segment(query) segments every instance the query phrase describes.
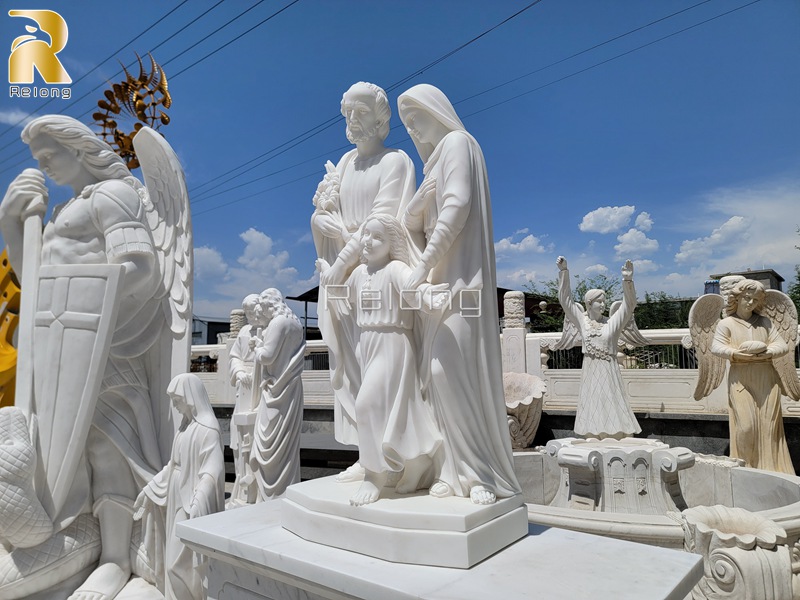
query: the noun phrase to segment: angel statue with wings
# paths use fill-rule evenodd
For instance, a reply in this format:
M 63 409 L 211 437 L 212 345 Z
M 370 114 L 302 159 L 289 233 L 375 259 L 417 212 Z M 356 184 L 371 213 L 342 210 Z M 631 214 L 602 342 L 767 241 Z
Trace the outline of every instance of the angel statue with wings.
M 29 493 L 5 494 L 9 482 L 0 474 L 0 597 L 10 599 L 30 596 L 79 600 L 114 599 L 133 574 L 145 571 L 132 548 L 132 508 L 139 491 L 164 466 L 175 433 L 166 388 L 173 375 L 188 370 L 190 344 L 192 244 L 188 200 L 183 173 L 176 156 L 162 136 L 146 127 L 139 131 L 134 143 L 147 187 L 132 175 L 121 158 L 86 126 L 68 116 L 50 115 L 31 120 L 21 133 L 40 169 L 26 169 L 12 181 L 0 206 L 0 227 L 14 269 L 21 274 L 23 291 L 19 333 L 18 384 L 14 419 L 26 418 L 29 439 L 18 445 L 21 451 L 36 452 L 35 472 L 28 468 Z M 53 532 L 46 540 L 18 534 L 18 544 L 7 543 L 2 525 L 8 512 L 25 503 L 43 508 Z M 54 208 L 47 224 L 41 227 L 49 198 L 44 173 L 57 184 L 71 187 L 75 196 Z
M 697 299 L 691 309 L 689 319 L 690 332 L 699 362 L 699 375 L 694 397 L 699 401 L 717 388 L 724 378 L 726 362 L 731 362 L 728 374 L 728 388 L 730 443 L 730 456 L 744 459 L 749 467 L 794 474 L 784 431 L 781 404 L 781 394 L 800 401 L 800 384 L 794 364 L 794 350 L 798 340 L 797 311 L 788 295 L 776 290 L 766 290 L 759 281 L 743 279 L 727 294 L 727 304 L 721 295 L 707 294 Z M 724 308 L 725 318 L 719 318 Z
M 583 360 L 579 395 L 574 428 L 575 433 L 583 437 L 622 439 L 639 433 L 641 429 L 627 399 L 619 365 L 616 360 L 618 344 L 622 338 L 624 343 L 633 346 L 647 345 L 648 341 L 640 334 L 633 320 L 633 315 L 636 304 L 636 296 L 633 280 L 633 263 L 627 260 L 622 269 L 623 302 L 612 305 L 609 317 L 605 317 L 606 293 L 599 289 L 588 290 L 584 297 L 585 308 L 572 299 L 567 260 L 561 255 L 557 260 L 559 271 L 559 300 L 565 313 L 564 330 L 561 338 L 553 349 L 570 348 L 582 341 Z

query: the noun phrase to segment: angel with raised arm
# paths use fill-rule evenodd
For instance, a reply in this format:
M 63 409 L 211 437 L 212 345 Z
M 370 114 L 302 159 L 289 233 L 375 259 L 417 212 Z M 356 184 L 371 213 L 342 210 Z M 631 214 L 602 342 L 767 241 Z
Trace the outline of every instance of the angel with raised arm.
M 564 348 L 573 346 L 578 340 L 582 340 L 583 363 L 574 430 L 576 434 L 585 437 L 621 439 L 639 433 L 641 429 L 628 402 L 619 365 L 616 359 L 618 343 L 622 336 L 626 336 L 626 341 L 641 345 L 647 343 L 632 323 L 636 300 L 636 295 L 633 280 L 633 264 L 629 259 L 622 268 L 623 302 L 605 318 L 606 293 L 599 289 L 588 290 L 584 297 L 585 309 L 572 299 L 567 260 L 561 255 L 557 260 L 559 271 L 559 300 L 565 313 L 564 333 L 557 347 Z
M 689 318 L 690 331 L 699 362 L 699 375 L 694 397 L 699 400 L 707 396 L 720 385 L 725 373 L 725 363 L 729 360 L 728 387 L 730 442 L 730 456 L 744 459 L 749 467 L 794 474 L 783 427 L 781 404 L 782 393 L 795 400 L 800 400 L 800 385 L 794 365 L 794 349 L 797 344 L 797 311 L 790 298 L 778 290 L 766 290 L 759 281 L 746 279 L 737 283 L 727 296 L 727 303 L 718 294 L 709 294 L 699 297 L 692 307 Z M 726 317 L 719 318 L 723 307 Z
M 13 265 L 23 282 L 21 322 L 30 323 L 30 329 L 20 328 L 20 341 L 28 350 L 19 354 L 18 372 L 27 391 L 16 398 L 31 427 L 43 476 L 37 479 L 36 493 L 54 524 L 55 534 L 86 519 L 99 521 L 99 565 L 69 598 L 80 600 L 114 599 L 131 576 L 132 507 L 141 487 L 165 466 L 174 432 L 165 388 L 174 374 L 187 370 L 190 345 L 192 243 L 187 194 L 181 164 L 162 136 L 144 127 L 133 140 L 147 186 L 134 177 L 114 151 L 85 125 L 67 116 L 50 115 L 31 120 L 21 133 L 40 169 L 26 169 L 11 183 L 0 207 L 0 226 Z M 46 589 L 55 595 L 54 571 L 72 583 L 65 595 L 73 591 L 78 573 L 49 563 L 70 564 L 66 558 L 43 550 L 40 569 L 25 578 L 41 577 Z M 44 173 L 57 184 L 72 187 L 74 197 L 56 207 L 42 232 L 42 218 L 49 198 Z

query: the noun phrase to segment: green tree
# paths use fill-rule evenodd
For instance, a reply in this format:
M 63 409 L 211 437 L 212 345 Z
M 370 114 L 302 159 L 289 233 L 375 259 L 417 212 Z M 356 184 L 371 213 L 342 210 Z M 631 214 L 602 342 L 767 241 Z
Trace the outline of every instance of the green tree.
M 787 293 L 794 303 L 800 313 L 800 264 L 795 265 L 795 280 L 787 287 Z M 797 228 L 797 233 L 800 234 L 800 227 Z M 800 246 L 795 245 L 796 249 L 800 250 Z
M 693 301 L 681 300 L 662 291 L 650 293 L 646 291 L 644 301 L 638 303 L 635 312 L 636 325 L 641 329 L 659 329 L 682 328 L 688 327 L 688 315 Z

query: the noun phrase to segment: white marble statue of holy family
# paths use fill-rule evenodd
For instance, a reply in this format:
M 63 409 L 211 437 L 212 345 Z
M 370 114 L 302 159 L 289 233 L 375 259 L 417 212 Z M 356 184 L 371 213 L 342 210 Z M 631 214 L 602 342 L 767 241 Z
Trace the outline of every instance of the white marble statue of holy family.
M 514 472 L 504 403 L 490 195 L 484 158 L 478 143 L 466 130 L 448 99 L 439 89 L 427 84 L 416 85 L 398 97 L 399 114 L 424 164 L 424 178 L 416 191 L 413 161 L 402 151 L 384 147 L 391 113 L 386 93 L 376 85 L 359 81 L 345 93 L 341 104 L 349 141 L 357 145 L 334 166 L 330 164 L 314 198 L 315 209 L 311 222 L 321 273 L 321 305 L 319 324 L 330 350 L 337 441 L 359 446 L 359 461 L 336 478 L 340 481 L 364 480 L 350 502 L 357 506 L 377 501 L 385 485 L 393 485 L 399 494 L 427 488 L 433 497 L 468 496 L 475 504 L 490 504 L 521 491 Z

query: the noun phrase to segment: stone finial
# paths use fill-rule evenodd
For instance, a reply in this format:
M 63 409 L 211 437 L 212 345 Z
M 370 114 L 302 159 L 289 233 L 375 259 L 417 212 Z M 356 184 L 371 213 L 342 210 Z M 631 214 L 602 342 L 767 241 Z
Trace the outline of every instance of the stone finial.
M 235 338 L 235 337 L 246 323 L 245 313 L 243 309 L 233 309 L 230 314 L 230 338 Z
M 523 292 L 519 291 L 510 291 L 505 293 L 504 298 L 504 318 L 505 328 L 525 328 L 525 296 Z

